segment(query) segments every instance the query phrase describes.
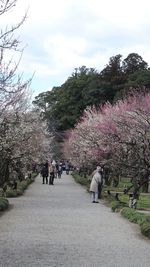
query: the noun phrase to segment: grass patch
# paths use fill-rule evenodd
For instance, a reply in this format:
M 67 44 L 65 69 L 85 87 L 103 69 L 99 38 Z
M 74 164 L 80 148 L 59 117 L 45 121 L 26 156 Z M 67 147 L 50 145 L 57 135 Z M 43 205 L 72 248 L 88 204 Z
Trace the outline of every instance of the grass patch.
M 119 180 L 119 183 L 117 187 L 111 186 L 113 185 L 108 186 L 106 185 L 104 186 L 106 191 L 107 190 L 108 190 L 116 192 L 116 191 L 119 192 L 123 192 L 124 188 L 126 187 L 130 187 L 132 185 L 130 181 L 130 179 L 126 178 L 122 178 L 120 182 Z
M 108 190 L 113 194 L 115 195 L 115 192 L 118 192 L 119 194 L 119 198 L 121 202 L 125 202 L 127 205 L 128 207 L 129 201 L 129 196 L 128 194 L 124 194 L 123 191 L 125 186 L 128 187 L 129 187 L 133 184 L 130 183 L 130 179 L 126 178 L 122 178 L 117 187 L 109 186 L 104 185 L 103 190 L 103 194 L 104 194 L 105 198 L 107 198 L 107 193 L 104 193 L 105 192 L 109 191 Z M 146 210 L 150 211 L 150 194 L 140 193 L 140 196 L 138 201 L 137 202 L 137 209 L 140 210 Z M 132 193 L 132 188 L 131 191 Z
M 149 210 L 150 212 L 150 195 L 148 194 L 143 194 L 141 193 L 139 197 L 139 200 L 137 202 L 137 209 L 142 210 Z M 120 200 L 124 202 L 129 203 L 129 196 L 124 194 L 121 194 L 119 198 L 120 198 Z
M 143 210 L 150 211 L 150 195 L 143 194 L 141 193 L 138 201 L 137 202 L 137 210 Z M 119 200 L 120 206 L 121 208 L 121 203 L 123 204 L 122 207 L 125 206 L 129 207 L 129 196 L 125 194 L 121 193 L 119 195 Z M 113 200 L 115 200 L 115 197 L 112 197 L 108 195 L 106 191 L 103 191 L 103 196 L 107 202 L 110 202 L 110 206 Z M 112 191 L 111 191 L 113 196 L 115 196 Z
M 117 187 L 108 186 L 104 185 L 102 191 L 102 198 L 103 198 L 107 201 L 108 205 L 112 207 L 113 211 L 115 209 L 114 205 L 110 203 L 113 201 L 115 201 L 115 197 L 111 197 L 106 193 L 109 189 L 111 191 L 114 196 L 115 196 L 115 192 L 118 192 L 120 201 L 117 206 L 117 203 L 116 206 L 116 210 L 125 206 L 129 207 L 129 196 L 123 193 L 124 186 L 129 187 L 131 186 L 130 179 L 126 178 L 122 178 Z M 138 201 L 137 202 L 137 209 L 142 210 L 146 210 L 150 211 L 150 195 L 141 193 Z M 87 190 L 89 190 L 90 182 L 90 176 L 85 177 L 81 176 L 76 172 L 73 172 L 72 175 L 77 183 L 79 183 L 87 187 Z
M 150 195 L 143 194 L 141 193 L 139 198 L 137 208 L 139 209 L 150 210 Z

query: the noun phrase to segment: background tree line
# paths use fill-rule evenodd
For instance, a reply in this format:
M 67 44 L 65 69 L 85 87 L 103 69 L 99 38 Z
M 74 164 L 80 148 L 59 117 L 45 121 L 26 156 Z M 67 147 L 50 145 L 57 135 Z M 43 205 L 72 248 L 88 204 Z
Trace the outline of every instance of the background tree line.
M 44 92 L 35 97 L 33 104 L 37 106 L 40 111 L 48 122 L 50 131 L 61 132 L 74 127 L 74 126 L 78 121 L 84 110 L 88 106 L 93 106 L 98 107 L 106 102 L 115 103 L 118 99 L 122 99 L 129 94 L 135 94 L 135 90 L 146 90 L 146 88 L 150 88 L 150 70 L 147 63 L 143 60 L 141 56 L 135 53 L 131 53 L 123 61 L 121 55 L 117 55 L 110 58 L 109 62 L 103 70 L 99 72 L 92 68 L 87 68 L 84 66 L 75 69 L 71 76 L 65 81 L 65 83 L 58 87 L 53 87 L 52 91 Z

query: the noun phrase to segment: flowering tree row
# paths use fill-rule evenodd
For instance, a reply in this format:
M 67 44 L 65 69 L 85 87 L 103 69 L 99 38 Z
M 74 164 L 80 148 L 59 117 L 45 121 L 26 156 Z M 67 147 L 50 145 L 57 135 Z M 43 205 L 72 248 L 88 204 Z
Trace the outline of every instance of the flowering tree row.
M 16 172 L 18 178 L 22 179 L 27 171 L 31 168 L 32 161 L 40 162 L 45 160 L 49 152 L 49 138 L 48 134 L 46 130 L 46 126 L 40 118 L 38 114 L 33 111 L 28 111 L 24 112 L 12 109 L 14 110 L 6 111 L 5 110 L 5 114 L 1 115 L 0 122 L 0 184 L 3 185 L 7 181 L 12 178 L 12 175 Z
M 114 105 L 107 103 L 98 109 L 94 108 L 90 108 L 86 109 L 80 121 L 76 126 L 69 134 L 68 139 L 65 144 L 64 149 L 66 156 L 70 158 L 74 165 L 79 167 L 83 165 L 90 166 L 94 164 L 94 163 L 103 165 L 114 176 L 121 175 L 130 177 L 135 188 L 142 184 L 146 192 L 148 189 L 148 182 L 150 175 L 150 100 L 150 94 L 145 95 L 136 95 L 125 100 L 119 101 Z
M 20 41 L 15 36 L 16 31 L 24 22 L 26 18 L 26 13 L 18 23 L 11 25 L 4 26 L 2 18 L 15 8 L 18 0 L 4 0 L 0 2 L 0 18 L 1 22 L 0 37 L 0 187 L 13 175 L 14 171 L 19 178 L 23 178 L 24 175 L 33 161 L 45 160 L 47 156 L 49 148 L 49 138 L 47 133 L 46 126 L 39 116 L 37 112 L 32 111 L 29 108 L 29 87 L 32 79 L 30 78 L 26 81 L 23 80 L 22 75 L 18 75 L 19 59 L 16 63 L 16 56 L 20 55 L 20 59 L 22 54 L 22 49 L 20 49 Z

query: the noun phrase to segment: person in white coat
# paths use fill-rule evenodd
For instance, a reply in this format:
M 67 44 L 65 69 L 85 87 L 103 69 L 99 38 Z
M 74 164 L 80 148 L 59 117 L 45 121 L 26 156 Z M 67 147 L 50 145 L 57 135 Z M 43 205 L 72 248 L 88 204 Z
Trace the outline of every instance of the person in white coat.
M 101 167 L 98 166 L 95 172 L 94 173 L 94 174 L 91 181 L 90 187 L 90 191 L 92 194 L 92 202 L 94 203 L 98 203 L 98 186 L 101 182 L 102 184 L 102 177 L 100 172 L 101 168 Z

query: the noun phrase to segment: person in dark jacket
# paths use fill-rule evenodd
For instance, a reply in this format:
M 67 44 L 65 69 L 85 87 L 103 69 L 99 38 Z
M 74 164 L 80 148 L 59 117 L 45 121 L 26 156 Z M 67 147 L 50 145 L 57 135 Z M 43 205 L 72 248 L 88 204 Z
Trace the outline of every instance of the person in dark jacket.
M 43 184 L 45 184 L 45 181 L 47 185 L 48 183 L 48 169 L 46 165 L 46 164 L 42 167 L 41 174 L 41 175 L 43 179 Z
M 68 160 L 65 162 L 65 168 L 67 176 L 69 174 L 69 170 L 70 168 Z

